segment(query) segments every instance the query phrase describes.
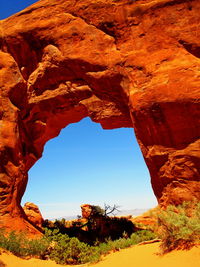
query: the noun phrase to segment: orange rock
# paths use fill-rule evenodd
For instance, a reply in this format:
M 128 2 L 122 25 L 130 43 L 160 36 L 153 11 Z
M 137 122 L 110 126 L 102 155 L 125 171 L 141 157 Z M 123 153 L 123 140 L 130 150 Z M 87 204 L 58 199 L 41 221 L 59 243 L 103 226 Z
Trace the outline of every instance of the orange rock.
M 92 205 L 88 204 L 83 204 L 82 206 L 81 204 L 82 218 L 87 219 L 91 217 L 93 209 L 92 210 Z
M 42 227 L 42 223 L 43 225 L 44 220 L 37 205 L 36 205 L 33 203 L 28 202 L 24 205 L 23 209 L 27 217 L 28 221 L 38 229 L 41 229 Z
M 0 23 L 0 163 L 0 223 L 16 229 L 16 225 L 10 225 L 6 218 L 17 218 L 25 228 L 28 223 L 20 206 L 20 202 L 27 183 L 27 173 L 31 166 L 41 157 L 45 143 L 59 134 L 61 129 L 89 115 L 93 121 L 100 123 L 105 130 L 122 127 L 134 127 L 137 138 L 151 175 L 152 186 L 159 203 L 165 206 L 171 203 L 177 204 L 194 197 L 200 199 L 200 94 L 199 86 L 200 76 L 199 72 L 200 56 L 200 17 L 199 13 L 200 1 L 175 0 L 139 0 L 135 1 L 91 0 L 76 1 L 66 0 L 42 0 L 32 6 Z
M 149 216 L 137 216 L 139 217 L 133 218 L 132 217 L 131 222 L 136 223 L 142 226 L 136 226 L 138 227 L 142 227 L 140 228 L 144 227 L 144 228 L 148 226 L 155 226 L 157 223 L 157 219 Z

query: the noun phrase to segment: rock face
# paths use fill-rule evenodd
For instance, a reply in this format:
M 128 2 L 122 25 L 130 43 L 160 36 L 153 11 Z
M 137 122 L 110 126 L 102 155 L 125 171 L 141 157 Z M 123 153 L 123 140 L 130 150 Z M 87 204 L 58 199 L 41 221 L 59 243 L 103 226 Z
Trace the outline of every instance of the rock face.
M 83 229 L 85 233 L 81 237 L 81 232 L 78 239 L 82 239 L 83 242 L 88 242 L 88 240 L 90 244 L 93 244 L 98 240 L 102 242 L 109 238 L 113 240 L 118 239 L 123 236 L 124 233 L 126 233 L 127 237 L 131 237 L 129 236 L 138 229 L 132 222 L 129 217 L 116 217 L 114 216 L 110 217 L 106 215 L 104 215 L 104 210 L 103 210 L 98 206 L 96 206 L 88 204 L 83 204 L 82 206 L 81 204 L 82 215 L 82 219 L 80 219 L 80 223 L 81 222 L 85 225 Z M 85 240 L 83 239 L 86 238 Z
M 92 209 L 93 211 L 92 206 L 93 205 L 88 204 L 84 204 L 82 205 L 81 206 L 82 218 L 86 219 L 90 218 L 92 214 Z
M 23 209 L 29 222 L 38 229 L 41 229 L 42 227 L 42 223 L 43 225 L 44 220 L 38 207 L 38 206 L 33 203 L 28 202 L 24 205 Z
M 0 165 L 0 225 L 8 227 L 35 231 L 26 220 L 20 202 L 26 187 L 28 170 L 41 157 L 45 143 L 50 139 L 58 135 L 61 129 L 71 123 L 76 122 L 89 115 L 93 121 L 100 123 L 105 130 L 121 127 L 133 127 L 150 173 L 152 186 L 159 203 L 164 206 L 170 203 L 177 203 L 194 198 L 200 199 L 200 81 L 200 0 L 138 0 L 134 1 L 92 0 L 42 0 L 17 14 L 0 22 Z

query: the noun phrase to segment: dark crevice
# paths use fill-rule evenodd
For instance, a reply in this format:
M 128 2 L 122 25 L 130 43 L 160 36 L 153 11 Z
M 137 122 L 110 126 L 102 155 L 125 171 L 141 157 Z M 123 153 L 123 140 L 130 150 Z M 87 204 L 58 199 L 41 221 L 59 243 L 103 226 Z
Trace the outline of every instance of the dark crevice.
M 195 45 L 197 44 L 189 43 L 183 40 L 180 40 L 178 41 L 189 53 L 198 58 L 200 58 L 200 46 Z
M 42 77 L 37 79 L 37 80 L 34 84 L 32 89 L 30 90 L 34 90 L 36 96 L 41 95 L 44 91 L 49 90 L 53 90 L 57 88 L 58 88 L 61 83 L 65 84 L 67 80 L 72 82 L 77 81 L 78 81 L 78 85 L 87 85 L 87 82 L 85 82 L 85 77 L 86 73 L 104 71 L 107 69 L 106 66 L 96 64 L 96 65 L 80 59 L 67 59 L 61 62 L 60 62 L 56 65 L 55 66 L 45 70 L 45 75 Z
M 6 48 L 6 52 L 10 54 L 14 59 L 18 65 L 20 71 L 24 79 L 27 80 L 30 74 L 37 68 L 38 64 L 41 60 L 43 55 L 43 50 L 47 45 L 51 44 L 55 46 L 54 42 L 48 37 L 45 39 L 41 39 L 31 31 L 27 32 L 25 32 L 21 33 L 18 37 L 7 37 L 7 38 L 3 40 L 3 44 Z
M 68 13 L 77 18 L 81 18 L 83 21 L 89 25 L 95 26 L 94 27 L 98 30 L 100 30 L 106 34 L 116 39 L 119 39 L 120 37 L 119 33 L 117 33 L 116 28 L 117 27 L 113 21 L 104 21 L 100 22 L 97 24 L 93 23 L 85 18 L 83 15 L 75 13 L 76 12 L 70 12 L 72 13 Z
M 113 22 L 109 22 L 110 21 L 106 22 L 102 22 L 98 25 L 98 29 L 99 29 L 108 35 L 109 35 L 115 38 L 117 37 L 116 34 L 115 30 L 115 26 Z
M 146 35 L 143 33 L 138 36 L 141 38 L 145 36 Z
M 25 83 L 23 82 L 21 82 L 19 83 L 11 89 L 10 90 L 9 94 L 9 98 L 12 104 L 20 110 L 23 110 L 27 103 L 27 88 Z
M 0 50 L 3 50 L 3 46 L 4 42 L 3 37 L 0 37 Z
M 189 3 L 195 1 L 193 0 L 170 0 L 167 2 L 165 2 L 161 3 L 163 2 L 156 4 L 154 4 L 156 5 L 152 7 L 152 9 L 157 8 L 155 9 L 160 8 L 161 8 L 169 6 L 172 6 L 184 3 Z

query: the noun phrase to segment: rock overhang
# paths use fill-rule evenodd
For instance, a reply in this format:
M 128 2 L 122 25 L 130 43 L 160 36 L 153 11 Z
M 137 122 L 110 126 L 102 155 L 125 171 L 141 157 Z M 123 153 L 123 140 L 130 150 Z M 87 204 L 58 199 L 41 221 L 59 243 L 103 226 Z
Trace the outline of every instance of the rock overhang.
M 2 182 L 1 197 L 2 216 L 14 215 L 23 218 L 23 212 L 20 206 L 20 201 L 27 184 L 27 171 L 42 155 L 43 147 L 48 140 L 58 135 L 62 128 L 89 115 L 93 121 L 101 123 L 104 129 L 124 127 L 134 127 L 137 138 L 151 175 L 152 186 L 160 204 L 165 205 L 195 198 L 200 199 L 199 171 L 200 167 L 199 141 L 200 131 L 199 123 L 200 115 L 199 96 L 200 58 L 199 60 L 200 35 L 198 30 L 200 21 L 199 11 L 200 2 L 196 0 L 118 1 L 95 1 L 91 0 L 77 1 L 52 1 L 42 0 L 21 12 L 1 22 L 0 49 L 1 63 L 0 67 L 1 105 L 0 109 L 1 123 L 1 178 Z

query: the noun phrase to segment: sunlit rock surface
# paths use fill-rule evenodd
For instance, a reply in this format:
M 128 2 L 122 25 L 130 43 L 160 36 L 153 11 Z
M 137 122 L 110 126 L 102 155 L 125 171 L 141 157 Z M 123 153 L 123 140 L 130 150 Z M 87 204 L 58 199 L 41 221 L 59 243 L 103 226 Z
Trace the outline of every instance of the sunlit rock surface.
M 45 143 L 50 139 L 58 135 L 62 128 L 87 116 L 100 123 L 105 130 L 122 127 L 134 127 L 139 144 L 150 172 L 153 190 L 160 204 L 178 203 L 195 198 L 200 199 L 200 107 L 199 103 L 200 89 L 200 0 L 168 0 L 142 1 L 84 0 L 80 1 L 66 0 L 42 0 L 17 14 L 0 22 L 0 168 L 0 225 L 16 229 L 24 229 L 32 232 L 36 231 L 27 221 L 20 204 L 27 182 L 27 173 L 31 166 L 41 157 Z
M 29 222 L 38 229 L 41 230 L 42 228 L 42 227 L 44 220 L 38 207 L 38 206 L 33 203 L 29 202 L 26 202 L 23 208 L 24 211 L 26 215 Z

